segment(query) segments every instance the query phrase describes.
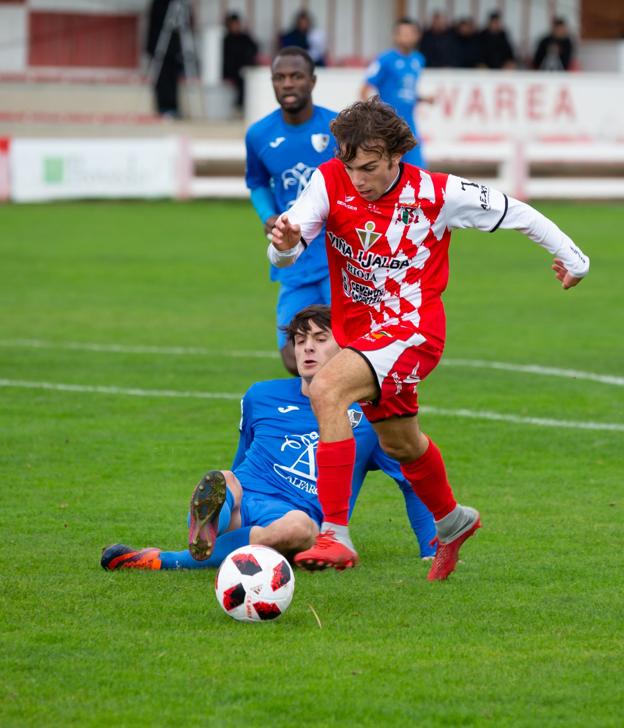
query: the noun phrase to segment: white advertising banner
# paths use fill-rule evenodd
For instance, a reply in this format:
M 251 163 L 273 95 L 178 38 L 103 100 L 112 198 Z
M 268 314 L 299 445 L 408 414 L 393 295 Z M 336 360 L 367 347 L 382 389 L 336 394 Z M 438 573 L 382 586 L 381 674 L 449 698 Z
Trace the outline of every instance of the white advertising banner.
M 521 140 L 538 140 L 542 138 L 561 138 L 624 142 L 624 74 L 477 71 L 432 69 L 423 71 L 419 87 L 420 95 L 434 95 L 434 104 L 418 104 L 417 115 L 419 131 L 427 140 L 445 142 L 491 138 Z M 364 69 L 321 69 L 317 70 L 318 81 L 314 93 L 315 103 L 338 110 L 357 100 L 364 78 Z M 249 124 L 277 108 L 268 68 L 255 68 L 248 71 L 246 120 Z
M 178 141 L 175 137 L 149 140 L 121 139 L 102 140 L 96 139 L 15 139 L 10 142 L 10 158 L 11 199 L 17 202 L 28 202 L 65 199 L 110 198 L 149 198 L 174 197 L 177 191 L 180 156 Z

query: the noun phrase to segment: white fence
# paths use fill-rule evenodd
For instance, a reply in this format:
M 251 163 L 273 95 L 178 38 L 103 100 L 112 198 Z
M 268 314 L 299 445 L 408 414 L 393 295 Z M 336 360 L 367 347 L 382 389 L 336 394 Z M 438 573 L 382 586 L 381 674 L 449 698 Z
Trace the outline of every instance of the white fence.
M 0 198 L 21 202 L 89 198 L 248 198 L 243 176 L 245 149 L 243 140 L 192 140 L 176 137 L 148 140 L 125 139 L 105 140 L 18 139 L 0 143 Z M 492 141 L 488 142 L 433 142 L 424 147 L 429 169 L 452 172 L 475 178 L 520 199 L 624 199 L 624 143 L 562 143 Z
M 624 174 L 613 176 L 613 168 L 624 170 L 624 144 L 514 142 L 471 142 L 453 143 L 435 142 L 426 146 L 425 150 L 429 168 L 435 171 L 462 171 L 486 165 L 494 170 L 493 176 L 479 180 L 520 199 L 624 199 Z M 208 169 L 212 163 L 217 167 L 224 162 L 244 164 L 245 148 L 242 142 L 228 141 L 192 141 L 189 146 L 193 169 L 197 163 Z M 196 176 L 191 173 L 188 194 L 192 197 L 245 198 L 248 194 L 243 177 L 209 176 Z M 575 176 L 536 176 L 535 168 L 548 172 L 549 168 L 568 168 L 574 170 Z

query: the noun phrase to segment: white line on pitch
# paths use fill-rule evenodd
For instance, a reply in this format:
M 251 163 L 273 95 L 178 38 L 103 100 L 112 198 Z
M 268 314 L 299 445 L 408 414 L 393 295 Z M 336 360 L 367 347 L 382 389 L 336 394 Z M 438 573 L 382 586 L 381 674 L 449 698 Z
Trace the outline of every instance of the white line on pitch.
M 241 398 L 241 394 L 212 392 L 167 390 L 154 390 L 108 386 L 86 385 L 43 382 L 19 380 L 0 379 L 0 387 L 37 389 L 72 392 L 163 398 L 183 398 L 237 400 Z M 423 414 L 507 422 L 517 424 L 561 428 L 613 431 L 624 431 L 624 424 L 561 420 L 546 418 L 523 417 L 486 411 L 475 411 L 463 409 L 448 409 L 425 406 L 420 409 Z
M 16 339 L 12 340 L 0 340 L 0 346 L 20 348 L 51 349 L 57 349 L 115 353 L 161 354 L 168 355 L 190 356 L 195 355 L 204 356 L 215 355 L 239 358 L 247 357 L 256 358 L 266 358 L 277 359 L 281 355 L 276 351 L 239 351 L 235 350 L 221 351 L 205 347 L 158 346 L 110 344 L 101 344 L 89 342 L 56 342 L 33 339 Z
M 238 350 L 220 351 L 204 347 L 154 346 L 111 344 L 100 344 L 89 342 L 56 342 L 34 339 L 15 339 L 11 340 L 0 340 L 0 346 L 20 348 L 55 349 L 77 350 L 99 352 L 153 354 L 189 356 L 194 355 L 207 356 L 211 355 L 226 356 L 234 358 L 260 358 L 275 359 L 279 358 L 278 352 L 272 351 L 252 350 L 244 351 Z M 503 362 L 480 360 L 444 358 L 441 362 L 442 366 L 478 368 L 508 371 L 538 375 L 591 381 L 614 386 L 624 386 L 624 376 L 606 375 L 584 371 L 534 365 L 525 365 Z
M 589 380 L 617 386 L 624 386 L 624 377 L 612 375 L 603 375 L 595 373 L 576 370 L 551 367 L 546 367 L 538 365 L 521 365 L 503 362 L 479 360 L 459 359 L 442 359 L 441 364 L 448 366 L 483 368 L 558 377 L 565 378 Z
M 86 393 L 94 393 L 143 397 L 170 398 L 222 399 L 227 400 L 240 400 L 243 395 L 232 393 L 219 393 L 192 391 L 170 390 L 150 390 L 138 388 L 124 388 L 113 386 L 85 385 L 18 380 L 0 379 L 0 387 L 15 388 L 40 389 L 47 390 Z

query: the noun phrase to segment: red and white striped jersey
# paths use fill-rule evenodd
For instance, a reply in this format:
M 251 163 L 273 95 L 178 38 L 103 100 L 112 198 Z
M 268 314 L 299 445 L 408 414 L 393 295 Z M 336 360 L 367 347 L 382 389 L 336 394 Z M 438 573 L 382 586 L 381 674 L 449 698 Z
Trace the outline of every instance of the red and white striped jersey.
M 556 225 L 529 206 L 484 185 L 441 173 L 432 173 L 408 164 L 401 164 L 399 176 L 391 188 L 378 200 L 369 203 L 356 192 L 342 162 L 334 158 L 318 167 L 307 188 L 288 212 L 290 222 L 301 225 L 303 240 L 313 240 L 325 224 L 332 294 L 332 328 L 337 341 L 342 347 L 360 336 L 399 326 L 418 331 L 435 345 L 444 346 L 445 316 L 441 297 L 448 281 L 448 250 L 452 228 L 473 228 L 491 232 L 500 227 L 517 229 L 562 259 L 572 274 L 581 277 L 589 269 L 589 260 Z

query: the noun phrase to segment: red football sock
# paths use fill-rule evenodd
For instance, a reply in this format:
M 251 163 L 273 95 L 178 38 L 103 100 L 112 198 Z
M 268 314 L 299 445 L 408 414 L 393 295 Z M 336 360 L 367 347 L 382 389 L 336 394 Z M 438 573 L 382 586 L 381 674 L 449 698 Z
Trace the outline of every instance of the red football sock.
M 317 487 L 318 495 L 325 521 L 347 526 L 348 522 L 349 503 L 356 449 L 354 437 L 352 437 L 345 440 L 334 442 L 319 442 L 316 456 L 318 471 Z
M 434 516 L 435 520 L 439 520 L 450 513 L 457 505 L 450 485 L 447 478 L 444 462 L 439 449 L 431 439 L 427 438 L 429 442 L 429 446 L 423 455 L 415 461 L 401 464 L 401 470 L 406 478 L 410 483 L 414 491 Z

